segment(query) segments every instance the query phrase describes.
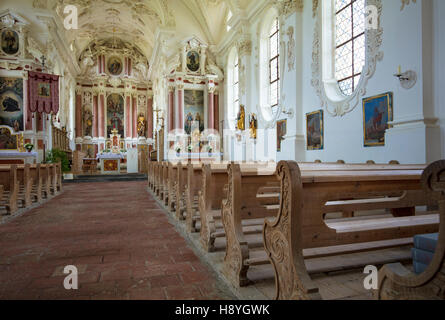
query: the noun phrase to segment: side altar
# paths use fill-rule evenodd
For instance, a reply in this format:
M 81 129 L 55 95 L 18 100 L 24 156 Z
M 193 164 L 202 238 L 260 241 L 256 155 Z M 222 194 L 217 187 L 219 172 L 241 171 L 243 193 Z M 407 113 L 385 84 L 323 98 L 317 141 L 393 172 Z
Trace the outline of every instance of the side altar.
M 123 141 L 121 141 L 121 135 L 118 134 L 118 130 L 114 129 L 110 135 L 110 139 L 107 143 L 107 149 L 102 153 L 97 155 L 97 160 L 100 161 L 101 174 L 121 174 L 121 163 L 126 157 L 126 153 L 122 150 L 123 145 Z
M 30 148 L 27 148 L 27 146 L 24 142 L 23 133 L 18 133 L 11 127 L 2 125 L 0 128 L 0 164 L 35 164 L 37 161 L 38 152 L 33 152 L 31 151 L 33 147 L 29 143 Z

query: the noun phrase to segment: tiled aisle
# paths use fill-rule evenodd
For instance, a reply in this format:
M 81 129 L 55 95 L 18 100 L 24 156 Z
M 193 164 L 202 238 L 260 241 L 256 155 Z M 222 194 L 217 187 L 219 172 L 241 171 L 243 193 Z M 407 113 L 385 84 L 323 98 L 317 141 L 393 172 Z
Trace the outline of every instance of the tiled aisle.
M 218 281 L 199 260 L 183 239 L 169 222 L 165 214 L 146 191 L 146 182 L 120 182 L 118 183 L 94 183 L 65 185 L 63 194 L 42 206 L 0 226 L 0 299 L 222 299 L 233 298 L 220 287 Z M 66 265 L 75 265 L 79 272 L 79 290 L 66 290 L 63 286 L 64 277 L 63 270 Z

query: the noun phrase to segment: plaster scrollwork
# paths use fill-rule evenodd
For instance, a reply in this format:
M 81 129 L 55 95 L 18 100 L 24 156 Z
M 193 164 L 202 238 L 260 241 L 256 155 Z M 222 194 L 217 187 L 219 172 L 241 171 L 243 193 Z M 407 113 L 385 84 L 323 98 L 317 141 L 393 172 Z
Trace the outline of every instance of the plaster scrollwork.
M 119 87 L 122 83 L 122 80 L 120 78 L 116 77 L 112 77 L 109 79 L 109 83 L 115 88 Z
M 312 6 L 313 14 L 313 18 L 317 17 L 316 16 L 319 3 L 319 0 L 313 0 L 313 8 Z
M 92 93 L 88 91 L 84 91 L 83 94 L 83 99 L 82 104 L 88 106 L 92 105 L 93 99 Z
M 302 12 L 304 7 L 304 5 L 303 0 L 274 0 L 274 4 L 278 11 L 280 16 L 284 16 L 285 17 L 295 12 Z
M 146 95 L 139 95 L 138 98 L 138 109 L 140 110 L 144 110 L 146 105 L 147 99 Z
M 402 12 L 404 10 L 405 6 L 409 5 L 411 2 L 411 0 L 401 0 L 402 4 L 401 9 Z M 412 0 L 413 3 L 416 3 L 416 0 Z
M 348 96 L 341 94 L 336 80 L 334 75 L 329 76 L 323 75 L 323 63 L 334 63 L 334 61 L 323 61 L 325 55 L 323 53 L 322 36 L 323 30 L 320 4 L 317 8 L 313 42 L 312 65 L 312 79 L 311 83 L 320 99 L 322 105 L 331 116 L 343 116 L 354 110 L 359 103 L 361 98 L 366 94 L 366 87 L 370 78 L 375 74 L 377 63 L 383 59 L 384 53 L 380 50 L 383 39 L 383 30 L 380 21 L 382 10 L 382 0 L 367 0 L 366 4 L 369 6 L 375 6 L 378 11 L 377 29 L 369 28 L 366 31 L 366 61 L 359 84 L 352 95 Z
M 288 61 L 288 70 L 289 72 L 295 69 L 295 61 L 296 57 L 295 53 L 296 45 L 294 38 L 294 29 L 291 25 L 287 30 L 286 34 L 288 37 L 287 49 Z
M 252 51 L 252 42 L 249 37 L 245 37 L 243 38 L 237 42 L 237 48 L 239 56 L 240 57 L 247 56 L 245 55 L 250 55 Z

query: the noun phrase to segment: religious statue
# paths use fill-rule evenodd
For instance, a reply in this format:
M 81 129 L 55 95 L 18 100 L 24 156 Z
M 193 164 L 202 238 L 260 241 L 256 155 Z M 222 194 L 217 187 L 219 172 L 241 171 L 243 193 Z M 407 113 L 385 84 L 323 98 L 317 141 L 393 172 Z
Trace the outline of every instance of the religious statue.
M 144 114 L 141 113 L 138 118 L 137 122 L 137 126 L 138 136 L 141 137 L 145 137 L 146 131 L 146 122 Z
M 92 134 L 92 128 L 93 122 L 92 124 L 93 118 L 92 113 L 90 110 L 86 109 L 84 112 L 84 120 L 85 132 L 85 136 L 91 136 Z
M 253 139 L 257 139 L 257 127 L 258 127 L 256 115 L 253 112 L 250 117 L 249 126 L 250 133 L 250 137 Z
M 238 130 L 243 131 L 245 130 L 245 110 L 243 105 L 240 105 L 240 111 L 238 112 L 237 119 L 237 126 L 236 126 Z

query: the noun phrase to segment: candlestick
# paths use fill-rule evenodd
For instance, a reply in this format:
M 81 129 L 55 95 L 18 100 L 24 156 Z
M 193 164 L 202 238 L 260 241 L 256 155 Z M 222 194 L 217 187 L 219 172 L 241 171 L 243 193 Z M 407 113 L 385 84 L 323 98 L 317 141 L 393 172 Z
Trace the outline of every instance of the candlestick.
M 398 73 L 399 75 L 403 72 L 401 72 L 401 67 L 399 64 L 398 69 Z

